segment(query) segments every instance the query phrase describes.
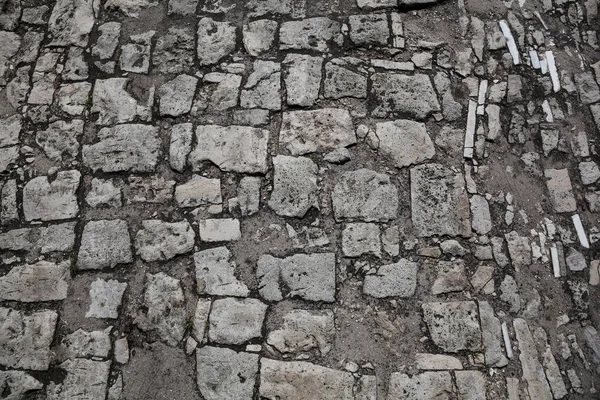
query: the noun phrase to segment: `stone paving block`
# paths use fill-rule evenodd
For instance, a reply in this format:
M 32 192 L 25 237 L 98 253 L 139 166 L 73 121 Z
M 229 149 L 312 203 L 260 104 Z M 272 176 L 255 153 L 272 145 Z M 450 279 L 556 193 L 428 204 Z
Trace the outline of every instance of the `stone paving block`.
M 33 302 L 63 300 L 67 297 L 67 293 L 70 279 L 69 264 L 65 262 L 58 264 L 46 261 L 41 261 L 30 265 L 16 266 L 10 269 L 6 275 L 0 277 L 0 300 L 6 301 L 8 300 L 24 302 Z
M 318 201 L 318 194 L 317 177 L 318 167 L 313 161 L 305 157 L 291 157 L 278 155 L 272 159 L 274 168 L 273 187 L 273 191 L 268 203 L 269 207 L 275 211 L 278 215 L 303 218 L 311 207 L 319 208 Z
M 209 318 L 209 329 L 208 334 L 210 342 L 225 344 L 239 345 L 262 336 L 261 332 L 263 323 L 267 309 L 267 305 L 256 299 L 248 298 L 244 299 L 228 298 L 218 299 L 213 302 L 211 312 Z
M 434 343 L 444 351 L 454 353 L 463 350 L 467 350 L 476 351 L 481 349 L 481 331 L 479 323 L 479 317 L 476 303 L 469 301 L 456 301 L 452 302 L 437 302 L 425 303 L 422 305 L 424 316 L 424 320 L 428 326 L 431 337 Z
M 127 222 L 123 220 L 101 220 L 99 221 L 91 221 L 86 224 L 84 228 L 77 260 L 77 268 L 81 270 L 112 268 L 119 264 L 131 263 L 133 259 L 131 248 L 131 242 Z

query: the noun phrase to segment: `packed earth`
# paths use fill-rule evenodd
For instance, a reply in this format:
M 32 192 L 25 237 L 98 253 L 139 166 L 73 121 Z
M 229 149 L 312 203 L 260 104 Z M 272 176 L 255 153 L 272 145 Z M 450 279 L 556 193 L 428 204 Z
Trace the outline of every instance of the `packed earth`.
M 95 400 L 177 399 L 232 400 L 367 400 L 600 399 L 600 164 L 600 0 L 0 0 L 0 399 Z

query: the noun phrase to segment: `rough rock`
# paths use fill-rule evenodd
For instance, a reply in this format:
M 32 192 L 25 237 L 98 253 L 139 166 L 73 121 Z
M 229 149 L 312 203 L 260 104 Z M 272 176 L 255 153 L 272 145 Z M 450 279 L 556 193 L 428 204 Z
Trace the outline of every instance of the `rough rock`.
M 321 356 L 325 355 L 331 350 L 335 335 L 334 313 L 330 310 L 319 310 L 313 311 L 296 309 L 286 313 L 283 317 L 283 324 L 277 329 L 270 331 L 267 337 L 267 343 L 282 353 L 293 353 L 306 352 L 314 349 L 318 349 Z
M 485 363 L 486 365 L 496 367 L 503 367 L 508 364 L 508 360 L 503 352 L 503 340 L 501 332 L 501 324 L 499 319 L 494 315 L 494 311 L 490 304 L 486 301 L 479 301 L 479 313 L 481 325 L 482 341 L 484 351 Z
M 111 21 L 101 25 L 98 28 L 99 35 L 94 46 L 92 48 L 92 55 L 100 59 L 108 59 L 113 56 L 118 45 L 119 38 L 121 33 L 121 23 L 115 21 Z
M 199 20 L 197 33 L 198 37 L 197 48 L 197 53 L 200 66 L 203 66 L 215 64 L 233 52 L 236 46 L 236 27 L 232 23 L 224 22 L 218 22 L 208 17 L 204 17 Z
M 331 150 L 351 145 L 357 142 L 350 113 L 346 110 L 330 108 L 322 108 L 324 109 L 305 111 L 292 111 L 284 112 L 282 124 L 279 136 L 280 146 L 284 147 L 293 155 L 301 155 L 313 152 L 325 150 Z
M 7 301 L 33 302 L 63 300 L 67 297 L 67 293 L 70 277 L 68 262 L 57 264 L 45 261 L 38 261 L 37 263 L 30 265 L 17 266 L 10 269 L 6 275 L 0 277 L 0 300 Z
M 184 27 L 170 27 L 166 34 L 159 37 L 152 53 L 152 62 L 157 72 L 165 74 L 172 74 L 181 73 L 189 70 L 194 66 L 195 48 L 195 40 L 194 33 L 191 29 Z
M 290 49 L 297 50 L 310 50 L 322 52 L 326 52 L 333 41 L 341 46 L 342 36 L 340 30 L 340 23 L 332 20 L 326 17 L 315 17 L 297 21 L 286 21 L 281 24 L 279 34 L 280 50 L 286 50 Z
M 511 261 L 514 267 L 518 271 L 522 267 L 528 267 L 531 262 L 531 249 L 528 238 L 520 236 L 517 232 L 513 231 L 505 234 L 505 236 Z
M 173 222 L 167 222 L 159 220 L 144 220 L 142 223 L 142 229 L 135 235 L 135 244 L 136 252 L 143 260 L 148 261 L 167 260 L 181 254 L 191 252 L 194 246 L 194 241 L 195 235 L 193 229 L 187 221 Z
M 281 109 L 281 68 L 280 64 L 272 61 L 256 60 L 253 65 L 253 72 L 249 75 L 247 80 L 240 95 L 240 104 L 242 108 L 259 108 L 277 111 Z
M 175 191 L 175 199 L 180 207 L 196 207 L 200 206 L 222 204 L 221 187 L 220 179 L 212 179 L 197 175 L 193 175 L 191 179 L 186 182 L 176 186 Z
M 44 385 L 39 381 L 27 373 L 22 371 L 13 371 L 9 370 L 0 372 L 0 388 L 3 392 L 4 400 L 20 400 L 24 398 L 28 395 L 36 395 L 32 393 L 43 389 Z
M 122 283 L 116 280 L 106 280 L 99 278 L 91 283 L 89 294 L 91 301 L 89 308 L 85 315 L 86 318 L 102 318 L 115 319 L 119 317 L 118 310 L 121 304 L 123 295 L 127 287 L 127 283 Z
M 510 307 L 510 312 L 517 313 L 521 308 L 521 299 L 518 292 L 518 286 L 514 278 L 510 275 L 506 275 L 499 288 L 501 293 L 500 298 L 503 301 L 509 303 Z
M 431 371 L 414 375 L 411 377 L 406 374 L 397 372 L 391 374 L 388 392 L 388 398 L 393 399 L 419 400 L 424 399 L 449 400 L 452 398 L 451 395 L 454 391 L 454 387 L 450 373 L 446 371 Z
M 314 253 L 312 254 L 298 254 L 282 259 L 266 255 L 261 256 L 258 261 L 256 273 L 258 282 L 258 289 L 261 296 L 268 301 L 279 301 L 286 297 L 298 297 L 310 301 L 318 301 L 331 302 L 335 301 L 335 272 L 336 268 L 335 253 Z
M 269 138 L 269 131 L 245 126 L 233 126 L 201 125 L 196 128 L 196 146 L 190 154 L 188 160 L 195 172 L 201 170 L 203 161 L 209 161 L 215 164 L 222 170 L 243 173 L 265 173 L 267 169 L 267 146 Z
M 297 217 L 302 218 L 308 211 L 312 207 L 318 208 L 318 195 L 317 176 L 318 168 L 316 164 L 308 158 L 302 157 L 292 157 L 279 155 L 273 158 L 274 173 L 273 182 L 273 189 L 268 204 L 278 215 L 290 217 Z
M 20 115 L 16 114 L 9 117 L 4 118 L 0 118 L 0 147 L 4 147 L 19 144 L 19 138 L 23 123 L 22 121 L 23 119 Z
M 547 180 L 546 182 L 555 211 L 559 213 L 568 212 L 576 212 L 576 201 L 574 197 L 568 171 L 567 169 L 545 169 L 544 174 Z
M 432 113 L 441 111 L 440 105 L 430 79 L 427 75 L 419 74 L 411 75 L 388 73 L 376 73 L 371 76 L 372 84 L 372 92 L 374 99 L 378 105 L 372 112 L 375 117 L 389 117 L 398 114 L 405 114 L 415 118 L 418 120 L 422 120 Z
M 352 57 L 345 57 L 333 59 L 325 64 L 324 77 L 324 97 L 332 99 L 339 99 L 347 97 L 362 98 L 367 98 L 367 90 L 368 72 L 364 62 L 359 59 Z
M 471 301 L 455 301 L 446 303 L 438 302 L 425 303 L 422 305 L 424 316 L 424 320 L 428 327 L 431 338 L 436 345 L 446 352 L 454 353 L 463 350 L 467 350 L 476 351 L 481 349 L 481 330 L 479 324 L 479 317 L 476 303 Z
M 190 111 L 195 93 L 198 80 L 197 78 L 189 75 L 180 75 L 160 86 L 157 92 L 160 106 L 160 114 L 163 116 L 170 116 L 175 117 L 183 115 Z
M 100 113 L 96 124 L 103 125 L 112 125 L 120 123 L 132 122 L 137 118 L 144 120 L 148 120 L 151 115 L 150 107 L 141 104 L 127 92 L 130 80 L 127 78 L 111 78 L 107 79 L 99 79 L 95 81 L 92 97 L 91 113 Z
M 65 336 L 63 343 L 67 348 L 70 357 L 86 358 L 91 357 L 107 358 L 111 349 L 111 335 L 112 326 L 103 330 L 93 331 L 89 332 L 79 329 L 72 333 Z
M 350 28 L 350 39 L 355 45 L 367 47 L 370 46 L 387 46 L 390 30 L 388 26 L 387 15 L 382 13 L 383 14 L 375 14 L 353 15 L 349 16 L 348 20 Z
M 243 26 L 243 42 L 245 50 L 252 56 L 258 56 L 269 51 L 274 44 L 276 31 L 278 26 L 277 21 L 265 19 L 252 21 Z
M 259 211 L 260 201 L 260 197 L 261 179 L 257 177 L 251 177 L 247 176 L 242 178 L 240 181 L 237 192 L 237 200 L 240 211 L 243 216 L 251 215 Z
M 193 125 L 190 123 L 181 123 L 173 126 L 171 130 L 171 134 L 169 152 L 169 160 L 171 168 L 181 173 L 185 168 L 187 164 L 188 156 L 191 150 L 193 134 Z
M 583 104 L 589 104 L 596 103 L 600 101 L 600 89 L 594 78 L 593 74 L 590 72 L 582 72 L 574 76 L 575 81 L 578 91 L 580 99 Z
M 222 299 L 218 299 L 213 302 L 209 320 L 209 339 L 217 343 L 239 345 L 262 336 L 261 331 L 267 308 L 267 305 L 256 299 L 246 298 L 247 299 L 226 298 Z
M 470 198 L 470 205 L 472 217 L 472 227 L 474 231 L 481 235 L 484 235 L 490 232 L 492 228 L 492 224 L 490 212 L 488 203 L 485 197 L 479 195 L 475 195 Z
M 60 364 L 60 368 L 66 372 L 66 376 L 63 382 L 58 385 L 51 383 L 48 388 L 48 398 L 52 400 L 75 400 L 98 399 L 105 398 L 107 388 L 110 369 L 110 361 L 95 361 L 82 358 L 74 358 L 66 361 Z
M 98 178 L 93 178 L 91 184 L 90 190 L 85 199 L 86 203 L 92 207 L 98 207 L 104 205 L 110 207 L 119 207 L 122 205 L 121 194 L 121 190 L 116 186 L 112 180 L 105 180 Z
M 435 148 L 427 132 L 425 124 L 408 120 L 397 120 L 376 124 L 376 134 L 379 141 L 378 151 L 392 159 L 396 167 L 400 168 L 423 162 L 432 158 L 435 154 Z
M 307 107 L 313 105 L 316 101 L 319 94 L 321 83 L 321 72 L 323 61 L 321 57 L 312 56 L 303 54 L 287 54 L 283 62 L 284 70 L 284 80 L 286 88 L 287 98 L 287 104 Z
M 241 237 L 240 223 L 238 219 L 229 218 L 227 219 L 209 219 L 199 220 L 199 225 L 198 225 L 200 240 L 206 242 L 213 242 L 234 241 L 240 239 Z
M 578 167 L 580 174 L 583 185 L 590 185 L 596 182 L 600 177 L 600 169 L 596 163 L 592 161 L 584 162 L 579 163 Z
M 411 261 L 406 259 L 401 259 L 396 263 L 380 266 L 374 274 L 367 274 L 364 279 L 363 292 L 368 295 L 378 298 L 393 297 L 411 297 L 416 293 L 418 267 L 417 263 Z
M 48 23 L 49 30 L 52 35 L 52 40 L 51 45 L 56 46 L 67 46 L 72 45 L 82 47 L 87 46 L 89 35 L 93 28 L 96 17 L 99 11 L 99 3 L 92 0 L 77 0 L 73 1 L 67 0 L 58 0 L 55 5 L 50 16 Z
M 438 295 L 446 293 L 459 292 L 467 289 L 469 285 L 466 275 L 464 262 L 460 259 L 455 261 L 439 261 L 436 266 L 437 276 L 433 284 L 431 291 L 433 295 Z
M 421 370 L 459 370 L 463 369 L 461 361 L 456 357 L 438 354 L 417 353 L 415 356 L 416 367 Z
M 549 399 L 553 397 L 541 364 L 539 361 L 539 355 L 536 349 L 535 343 L 526 321 L 520 318 L 513 320 L 513 325 L 518 343 L 520 352 L 519 359 L 521 363 L 523 374 L 523 379 L 527 381 L 530 398 L 535 399 Z
M 411 182 L 411 202 L 412 220 L 418 236 L 448 235 L 453 236 L 471 236 L 471 229 L 469 207 L 464 181 L 462 174 L 454 172 L 439 164 L 426 164 L 411 168 L 410 174 Z
M 130 36 L 130 42 L 122 46 L 120 58 L 120 66 L 122 70 L 139 74 L 148 74 L 150 67 L 150 57 L 152 44 L 151 42 L 156 32 L 152 30 L 150 31 Z
M 569 270 L 574 271 L 584 271 L 587 267 L 587 263 L 584 255 L 575 249 L 573 248 L 568 248 L 567 254 L 565 258 L 567 266 L 568 266 Z
M 101 220 L 97 221 L 91 221 L 86 224 L 84 228 L 77 260 L 77 267 L 82 270 L 112 268 L 119 264 L 131 263 L 133 259 L 131 248 L 131 242 L 129 234 L 127 222 L 123 220 Z
M 342 251 L 345 257 L 358 257 L 365 254 L 371 254 L 381 258 L 381 250 L 380 229 L 378 225 L 373 223 L 348 223 L 342 232 Z
M 78 213 L 79 209 L 77 202 L 76 192 L 79 186 L 81 175 L 79 171 L 74 170 L 58 172 L 55 179 L 50 181 L 48 176 L 42 176 L 31 179 L 23 188 L 23 210 L 24 216 L 26 221 L 37 220 L 47 221 L 67 219 L 76 217 Z
M 199 294 L 204 294 L 220 296 L 233 296 L 246 297 L 249 293 L 248 287 L 236 277 L 236 264 L 231 261 L 232 255 L 226 247 L 219 247 L 194 253 L 194 259 L 196 274 L 197 289 Z

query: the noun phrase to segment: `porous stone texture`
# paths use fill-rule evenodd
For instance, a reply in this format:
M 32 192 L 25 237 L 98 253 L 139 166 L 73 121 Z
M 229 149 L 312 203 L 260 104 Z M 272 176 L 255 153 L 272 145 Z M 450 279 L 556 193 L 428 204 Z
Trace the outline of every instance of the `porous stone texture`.
M 129 234 L 127 222 L 122 220 L 102 220 L 100 221 L 91 221 L 86 224 L 83 232 L 77 262 L 77 268 L 82 270 L 95 269 L 112 268 L 119 264 L 132 263 L 133 259 L 131 248 L 131 240 Z
M 225 247 L 219 247 L 198 252 L 194 254 L 194 260 L 196 268 L 196 281 L 199 294 L 205 294 L 223 296 L 239 296 L 244 297 L 248 295 L 249 291 L 248 287 L 235 276 L 236 270 L 235 263 L 230 261 L 232 256 L 229 250 Z
M 378 298 L 395 297 L 412 297 L 415 293 L 417 286 L 417 279 L 418 267 L 417 263 L 404 259 L 400 259 L 397 263 L 380 266 L 374 273 L 365 276 L 363 288 L 363 292 L 368 295 Z
M 388 117 L 400 114 L 406 114 L 418 120 L 424 119 L 432 113 L 441 111 L 440 105 L 430 79 L 427 75 L 421 74 L 412 75 L 385 73 L 376 73 L 371 76 L 372 84 L 372 92 L 377 104 L 372 113 L 379 117 Z
M 291 157 L 279 155 L 273 158 L 274 173 L 273 182 L 273 190 L 268 203 L 271 208 L 279 215 L 291 217 L 303 217 L 312 206 L 318 208 L 317 196 L 318 192 L 317 179 L 318 166 L 308 158 L 302 157 Z
M 254 339 L 261 337 L 261 330 L 267 308 L 267 305 L 256 299 L 249 298 L 245 299 L 227 298 L 216 300 L 213 302 L 209 319 L 209 328 L 208 333 L 210 341 L 217 343 L 226 344 L 239 345 Z
M 142 222 L 142 229 L 135 235 L 135 246 L 137 254 L 145 261 L 168 260 L 178 255 L 187 253 L 192 251 L 194 244 L 195 235 L 193 229 L 187 221 L 175 222 L 168 222 L 160 220 L 146 220 Z
M 67 294 L 70 275 L 68 263 L 57 264 L 43 260 L 31 265 L 16 266 L 10 269 L 6 275 L 0 277 L 0 300 L 7 301 L 32 302 L 62 300 L 66 298 Z
M 424 316 L 424 320 L 428 327 L 431 338 L 436 345 L 445 351 L 454 353 L 463 350 L 469 350 L 476 351 L 481 349 L 481 332 L 479 324 L 478 310 L 475 302 L 469 301 L 456 301 L 447 303 L 439 302 L 424 303 L 422 306 Z
M 79 171 L 74 170 L 58 172 L 55 178 L 51 181 L 45 176 L 36 177 L 27 182 L 23 189 L 23 213 L 27 221 L 36 220 L 46 221 L 67 219 L 76 217 L 80 209 L 77 202 L 76 192 L 79 187 L 81 175 Z

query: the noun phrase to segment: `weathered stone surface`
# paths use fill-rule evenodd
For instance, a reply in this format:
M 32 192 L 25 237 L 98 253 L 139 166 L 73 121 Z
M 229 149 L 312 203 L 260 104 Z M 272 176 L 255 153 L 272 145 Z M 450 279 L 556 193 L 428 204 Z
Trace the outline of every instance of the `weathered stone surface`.
M 431 290 L 432 294 L 437 295 L 454 292 L 459 292 L 468 288 L 469 284 L 466 275 L 464 262 L 460 259 L 455 261 L 439 261 L 436 267 L 437 275 L 436 279 L 434 282 Z
M 110 335 L 112 330 L 112 326 L 103 330 L 87 332 L 82 329 L 79 329 L 72 333 L 65 336 L 63 343 L 67 348 L 70 357 L 86 358 L 91 357 L 107 358 L 111 349 L 111 339 Z
M 424 314 L 424 320 L 429 328 L 429 332 L 434 343 L 444 351 L 453 353 L 463 350 L 470 350 L 475 351 L 481 349 L 481 330 L 479 324 L 479 317 L 476 303 L 471 301 L 456 301 L 447 303 L 438 302 L 424 303 L 422 306 Z
M 215 242 L 232 241 L 240 239 L 241 237 L 240 223 L 238 219 L 228 218 L 230 219 L 211 219 L 199 220 L 198 228 L 199 230 L 200 240 L 206 242 Z
M 43 389 L 44 385 L 39 381 L 27 373 L 22 371 L 13 371 L 10 370 L 6 371 L 0 371 L 0 387 L 3 391 L 4 400 L 20 400 L 36 391 Z
M 129 17 L 138 18 L 142 10 L 149 7 L 158 6 L 158 0 L 107 0 L 104 5 L 104 8 L 108 10 L 118 10 L 122 12 Z
M 517 232 L 513 231 L 505 234 L 505 236 L 511 261 L 516 270 L 518 270 L 522 267 L 528 267 L 531 262 L 531 249 L 528 238 L 520 236 Z
M 144 220 L 142 223 L 142 229 L 135 235 L 135 242 L 136 252 L 143 260 L 147 261 L 168 260 L 178 255 L 190 252 L 193 248 L 195 235 L 193 229 L 187 221 L 173 222 L 168 222 L 160 220 Z
M 99 35 L 94 46 L 92 48 L 92 55 L 101 59 L 108 59 L 112 57 L 118 45 L 119 38 L 121 33 L 121 23 L 115 21 L 111 21 L 101 25 L 98 28 Z
M 518 286 L 514 278 L 510 275 L 506 275 L 499 288 L 501 294 L 500 299 L 505 302 L 509 303 L 510 307 L 510 312 L 517 313 L 521 308 L 521 299 L 518 292 Z
M 331 194 L 333 209 L 336 220 L 360 220 L 368 222 L 386 222 L 396 218 L 398 207 L 398 189 L 391 181 L 389 175 L 377 173 L 367 169 L 361 169 L 344 173 L 334 187 Z
M 6 148 L 0 148 L 0 173 L 8 170 L 10 165 L 16 164 L 19 156 L 19 146 L 13 146 Z
M 361 60 L 353 57 L 345 57 L 333 59 L 325 64 L 324 78 L 324 95 L 326 98 L 339 99 L 346 97 L 363 98 L 367 98 L 367 88 L 368 72 L 366 68 L 366 64 Z
M 342 232 L 342 250 L 345 257 L 358 257 L 365 254 L 371 254 L 380 257 L 381 255 L 381 250 L 380 229 L 378 225 L 373 223 L 348 223 Z
M 54 7 L 48 23 L 49 30 L 53 38 L 51 44 L 54 46 L 66 46 L 73 45 L 83 47 L 87 46 L 89 34 L 92 30 L 96 16 L 99 11 L 99 3 L 92 0 L 78 0 L 74 1 L 66 0 L 58 0 Z
M 245 177 L 240 180 L 237 192 L 237 200 L 240 211 L 243 216 L 251 215 L 259 211 L 260 201 L 260 197 L 261 179 L 257 177 Z
M 216 64 L 235 50 L 236 42 L 236 26 L 227 22 L 218 22 L 208 17 L 204 17 L 199 20 L 197 33 L 198 37 L 197 50 L 198 59 L 201 66 Z
M 198 385 L 201 395 L 207 400 L 221 400 L 248 399 L 253 397 L 254 388 L 258 371 L 258 363 L 259 359 L 258 355 L 244 352 L 238 352 L 225 348 L 206 346 L 196 351 L 196 360 Z
M 282 353 L 293 353 L 306 352 L 317 348 L 322 356 L 328 353 L 331 349 L 335 336 L 334 313 L 330 310 L 321 310 L 313 311 L 296 309 L 286 313 L 283 317 L 283 325 L 278 329 L 273 330 L 268 334 L 267 343 Z
M 503 340 L 501 332 L 501 324 L 499 319 L 494 315 L 494 311 L 490 304 L 486 301 L 479 301 L 479 312 L 481 324 L 482 337 L 482 341 L 484 352 L 485 362 L 487 366 L 503 367 L 508 364 L 508 360 L 503 352 Z
M 18 368 L 41 371 L 48 369 L 51 357 L 50 346 L 53 340 L 58 315 L 55 311 L 45 310 L 26 314 L 20 311 L 9 308 L 0 307 L 0 332 L 3 332 L 0 347 L 0 365 L 11 368 Z
M 246 298 L 247 299 L 226 298 L 224 299 L 218 299 L 213 302 L 212 308 L 209 319 L 209 340 L 216 343 L 240 345 L 255 338 L 260 338 L 262 326 L 267 308 L 267 305 L 256 299 Z
M 194 104 L 192 109 L 192 113 L 197 113 L 198 111 L 213 112 L 217 112 L 227 110 L 237 106 L 242 80 L 242 76 L 237 74 L 229 73 L 212 72 L 204 75 L 204 85 L 200 87 Z M 252 113 L 256 111 L 266 113 L 267 121 L 269 112 L 267 110 L 254 109 L 250 110 L 236 110 L 237 113 L 241 112 Z M 265 123 L 236 122 L 235 123 L 241 125 L 261 125 Z
M 253 71 L 249 76 L 240 95 L 240 105 L 244 108 L 260 108 L 277 111 L 281 109 L 281 67 L 279 63 L 271 61 L 256 60 L 253 65 Z
M 66 376 L 62 384 L 55 385 L 53 382 L 48 386 L 48 398 L 52 400 L 68 400 L 105 399 L 110 369 L 110 361 L 95 361 L 82 358 L 74 358 L 66 361 L 60 364 L 60 368 L 66 371 Z
M 150 67 L 150 57 L 152 44 L 151 42 L 156 32 L 153 30 L 150 31 L 130 36 L 130 42 L 122 46 L 120 58 L 120 66 L 122 70 L 139 74 L 148 74 Z
M 346 147 L 357 142 L 350 114 L 347 110 L 329 108 L 306 111 L 292 111 L 284 112 L 282 124 L 280 132 L 280 146 L 284 147 L 293 155 L 301 155 L 313 152 L 325 150 L 331 150 L 342 147 Z
M 91 301 L 88 311 L 86 313 L 86 318 L 107 318 L 114 319 L 118 318 L 118 308 L 120 307 L 123 295 L 128 285 L 115 280 L 106 280 L 99 278 L 91 283 L 89 293 Z
M 405 114 L 420 120 L 424 119 L 432 113 L 441 111 L 440 105 L 432 85 L 430 78 L 426 75 L 420 74 L 410 75 L 387 73 L 377 73 L 372 75 L 372 94 L 378 105 L 372 112 L 374 116 L 381 117 L 386 117 L 398 114 Z
M 86 110 L 89 97 L 92 87 L 91 83 L 85 82 L 74 82 L 76 83 L 62 84 L 57 92 L 55 101 L 64 113 L 74 116 L 79 116 Z
M 220 247 L 197 252 L 194 254 L 197 288 L 199 294 L 205 294 L 221 296 L 235 296 L 246 297 L 249 293 L 248 287 L 236 277 L 236 267 L 235 262 L 231 261 L 232 255 L 226 247 Z
M 587 267 L 587 263 L 584 255 L 575 249 L 573 248 L 569 248 L 566 255 L 565 260 L 569 270 L 574 271 L 584 271 Z
M 98 207 L 103 205 L 111 207 L 119 207 L 122 205 L 121 192 L 119 188 L 115 186 L 113 180 L 105 180 L 98 178 L 93 178 L 91 184 L 91 188 L 85 199 L 86 203 L 92 207 Z
M 185 299 L 179 280 L 171 277 L 162 272 L 155 274 L 147 274 L 147 282 L 144 297 L 144 303 L 147 308 L 147 312 L 138 315 L 135 319 L 135 323 L 142 329 L 146 331 L 156 331 L 159 337 L 169 345 L 175 347 L 182 341 L 186 329 L 185 324 L 187 315 L 185 307 Z
M 370 46 L 387 46 L 390 31 L 386 14 L 379 14 L 350 15 L 348 18 L 350 29 L 350 39 L 355 45 L 367 47 Z
M 288 362 L 261 358 L 259 395 L 263 398 L 271 400 L 282 399 L 308 400 L 313 399 L 329 400 L 340 399 L 357 400 L 362 398 L 358 389 L 359 384 L 355 382 L 354 377 L 348 372 L 340 371 L 305 362 L 298 361 Z
M 343 40 L 340 29 L 340 23 L 332 20 L 326 17 L 315 17 L 306 19 L 299 21 L 286 21 L 281 24 L 279 35 L 280 47 L 281 50 L 291 49 L 298 50 L 310 50 L 322 52 L 326 52 L 333 41 L 341 46 Z
M 392 159 L 396 167 L 400 168 L 420 163 L 432 158 L 435 154 L 435 148 L 427 132 L 425 124 L 408 120 L 396 120 L 382 123 L 377 123 L 376 133 L 379 140 L 379 151 Z
M 92 99 L 91 113 L 100 113 L 96 124 L 103 125 L 112 125 L 120 123 L 132 122 L 138 117 L 143 120 L 148 120 L 151 115 L 150 107 L 141 104 L 126 91 L 130 81 L 128 78 L 110 78 L 108 79 L 99 79 L 95 81 Z
M 424 400 L 427 399 L 446 400 L 450 400 L 454 389 L 450 373 L 446 371 L 431 371 L 414 375 L 410 378 L 407 374 L 401 373 L 391 373 L 388 394 L 388 399 Z
M 176 117 L 187 113 L 190 111 L 195 93 L 198 80 L 197 78 L 189 75 L 180 75 L 159 87 L 157 93 L 159 98 L 160 112 L 161 116 L 169 116 Z
M 79 186 L 81 174 L 75 170 L 58 172 L 55 179 L 50 182 L 48 176 L 42 176 L 31 179 L 23 188 L 23 210 L 24 216 L 26 221 L 36 220 L 49 221 L 73 218 L 77 216 L 79 209 L 77 202 L 76 192 Z
M 24 302 L 33 302 L 62 300 L 67 297 L 68 284 L 70 279 L 69 266 L 67 262 L 57 264 L 45 261 L 40 261 L 31 265 L 16 266 L 10 269 L 6 275 L 0 277 L 0 300 L 8 300 Z
M 479 195 L 475 195 L 470 198 L 470 202 L 472 217 L 472 226 L 473 230 L 479 234 L 484 235 L 490 232 L 492 228 L 492 224 L 490 212 L 488 203 L 485 197 Z
M 455 373 L 457 390 L 460 400 L 475 400 L 487 398 L 486 391 L 486 376 L 480 371 L 456 371 Z
M 245 50 L 252 56 L 258 56 L 270 50 L 274 44 L 276 31 L 278 26 L 277 21 L 265 19 L 261 20 L 254 20 L 243 26 L 243 42 Z
M 270 133 L 266 130 L 244 126 L 233 126 L 201 125 L 196 128 L 196 146 L 189 156 L 189 162 L 195 172 L 201 170 L 203 161 L 210 161 L 224 171 L 230 171 L 242 173 L 265 173 L 267 169 L 267 146 Z
M 124 171 L 141 172 L 150 172 L 154 170 L 158 162 L 161 144 L 159 138 L 159 129 L 153 126 L 137 124 L 125 124 L 107 128 L 102 128 L 97 135 L 98 140 L 95 144 L 83 146 L 82 154 L 84 164 L 95 171 L 112 172 Z
M 0 192 L 0 224 L 4 225 L 9 224 L 18 220 L 19 218 L 19 211 L 17 203 L 17 184 L 15 179 L 12 179 L 5 182 L 2 186 Z
M 185 27 L 170 27 L 166 34 L 158 38 L 152 54 L 152 62 L 157 72 L 170 74 L 181 73 L 189 70 L 194 65 L 195 47 L 194 31 Z
M 129 234 L 127 222 L 123 220 L 101 220 L 97 221 L 91 221 L 86 224 L 84 228 L 77 260 L 77 268 L 82 270 L 112 268 L 119 264 L 131 263 L 133 260 L 131 249 L 131 240 Z
M 175 199 L 180 207 L 193 207 L 217 204 L 221 204 L 222 203 L 220 179 L 212 179 L 197 175 L 193 175 L 191 179 L 184 183 L 176 186 L 175 191 Z
M 401 259 L 396 263 L 380 266 L 374 274 L 367 274 L 364 281 L 363 292 L 368 295 L 378 298 L 393 297 L 411 297 L 415 294 L 417 283 L 417 277 L 418 267 L 417 263 L 411 261 L 406 259 Z
M 0 118 L 0 147 L 4 147 L 19 144 L 19 138 L 22 127 L 22 117 L 18 114 L 16 114 L 6 118 Z
M 462 174 L 454 172 L 439 164 L 427 164 L 411 168 L 410 176 L 411 180 L 411 201 L 412 221 L 418 236 L 448 235 L 453 236 L 471 236 L 471 231 L 468 199 Z
M 593 74 L 590 72 L 582 72 L 574 76 L 575 81 L 579 94 L 580 99 L 583 104 L 589 104 L 596 103 L 600 101 L 600 89 L 594 78 Z
M 168 5 L 168 15 L 174 14 L 179 15 L 192 15 L 196 13 L 197 6 L 198 4 L 198 0 L 169 0 Z
M 513 325 L 519 346 L 520 353 L 519 358 L 522 367 L 523 375 L 523 379 L 527 381 L 527 388 L 531 399 L 549 399 L 553 397 L 541 364 L 539 361 L 539 355 L 536 349 L 535 343 L 526 321 L 520 318 L 513 320 Z
M 271 301 L 279 301 L 286 297 L 299 297 L 306 300 L 331 302 L 335 301 L 335 253 L 314 253 L 312 254 L 298 254 L 282 259 L 273 257 L 269 255 L 264 255 L 259 258 L 256 271 L 258 282 L 259 293 L 265 299 Z
M 317 177 L 318 167 L 313 161 L 308 158 L 302 157 L 292 157 L 279 155 L 273 158 L 274 173 L 273 182 L 273 191 L 268 203 L 271 208 L 279 215 L 291 217 L 298 217 L 302 218 L 311 207 L 318 208 L 318 194 Z
M 181 173 L 185 168 L 187 164 L 188 156 L 191 150 L 193 134 L 193 125 L 190 123 L 181 123 L 173 126 L 171 130 L 170 146 L 169 151 L 169 160 L 171 168 Z
M 584 162 L 579 163 L 578 167 L 580 174 L 581 180 L 584 185 L 590 185 L 596 182 L 600 177 L 600 169 L 596 163 L 592 161 Z
M 198 298 L 193 321 L 192 333 L 196 340 L 201 343 L 205 340 L 208 323 L 208 320 L 212 303 L 211 299 L 205 298 Z
M 284 70 L 284 80 L 286 88 L 287 98 L 287 104 L 307 107 L 313 105 L 316 101 L 318 97 L 321 84 L 321 72 L 323 61 L 321 57 L 312 56 L 303 54 L 287 54 L 283 62 Z
M 547 180 L 546 182 L 555 211 L 559 213 L 566 212 L 576 212 L 576 201 L 574 197 L 568 171 L 567 169 L 545 169 L 544 174 Z
M 415 356 L 415 362 L 418 369 L 425 370 L 462 370 L 463 368 L 461 361 L 457 358 L 452 356 L 437 354 L 417 353 Z

